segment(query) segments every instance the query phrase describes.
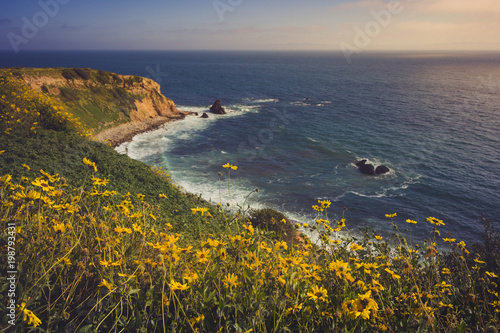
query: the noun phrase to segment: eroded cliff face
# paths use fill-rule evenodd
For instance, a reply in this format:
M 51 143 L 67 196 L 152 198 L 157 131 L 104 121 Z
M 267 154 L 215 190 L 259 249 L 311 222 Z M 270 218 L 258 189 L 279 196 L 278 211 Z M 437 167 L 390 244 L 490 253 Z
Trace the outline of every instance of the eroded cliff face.
M 159 84 L 152 80 L 147 78 L 143 78 L 143 82 L 139 83 L 134 83 L 131 87 L 132 93 L 136 95 L 145 95 L 145 98 L 135 101 L 136 110 L 132 111 L 130 115 L 132 121 L 140 121 L 149 118 L 153 118 L 157 116 L 174 117 L 178 116 L 180 113 L 173 101 L 167 98 L 163 95 L 161 93 Z
M 161 94 L 160 85 L 151 79 L 137 76 L 123 75 L 97 70 L 82 68 L 46 68 L 42 69 L 26 68 L 16 68 L 11 71 L 35 90 L 42 92 L 59 100 L 74 114 L 80 118 L 95 134 L 107 129 L 127 122 L 138 122 L 159 117 L 165 117 L 169 119 L 176 119 L 183 118 L 185 114 L 177 109 L 174 102 Z

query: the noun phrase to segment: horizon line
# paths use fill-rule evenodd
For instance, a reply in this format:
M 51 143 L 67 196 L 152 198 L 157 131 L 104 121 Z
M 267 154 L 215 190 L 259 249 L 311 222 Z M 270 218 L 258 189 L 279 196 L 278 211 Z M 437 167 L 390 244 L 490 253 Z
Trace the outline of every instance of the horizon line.
M 63 49 L 55 48 L 53 49 L 31 49 L 23 50 L 18 53 L 27 52 L 66 52 L 70 51 L 75 52 L 91 52 L 95 51 L 102 52 L 318 52 L 343 53 L 343 50 L 333 49 L 308 49 L 310 50 L 302 49 Z M 364 50 L 359 54 L 368 53 L 413 53 L 436 52 L 461 53 L 485 52 L 500 53 L 500 50 L 484 49 L 470 50 L 472 49 L 388 49 L 386 50 L 375 49 L 371 50 Z M 4 49 L 0 48 L 0 52 L 13 52 L 12 48 L 6 48 Z

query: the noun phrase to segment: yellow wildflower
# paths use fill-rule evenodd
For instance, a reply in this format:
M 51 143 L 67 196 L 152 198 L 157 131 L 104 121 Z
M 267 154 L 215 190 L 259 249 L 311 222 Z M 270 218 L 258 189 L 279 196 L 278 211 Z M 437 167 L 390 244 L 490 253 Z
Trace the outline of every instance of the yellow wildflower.
M 444 267 L 446 268 L 443 268 L 441 272 L 443 275 L 447 275 L 451 274 L 451 272 L 448 268 Z
M 345 279 L 351 282 L 355 281 L 354 280 L 354 279 L 349 272 L 351 269 L 347 266 L 350 265 L 346 262 L 341 261 L 343 260 L 338 260 L 330 263 L 328 267 L 330 271 L 331 271 L 335 272 L 338 277 L 342 279 Z
M 386 332 L 388 330 L 387 326 L 381 323 L 379 324 L 378 324 L 377 328 L 379 332 Z
M 385 268 L 385 271 L 389 273 L 392 277 L 393 279 L 398 280 L 402 277 L 398 275 L 393 271 L 388 268 Z
M 126 233 L 130 234 L 132 233 L 132 229 L 130 228 L 124 228 L 120 226 L 114 228 L 114 231 L 118 233 Z
M 127 274 L 119 273 L 118 274 L 119 277 L 134 278 L 137 276 L 135 275 Z
M 373 317 L 377 317 L 378 305 L 372 297 L 371 290 L 362 295 L 358 293 L 358 297 L 354 301 L 355 311 L 360 314 L 356 315 L 361 317 L 366 320 L 370 318 L 370 314 Z
M 197 272 L 193 271 L 186 271 L 185 273 L 184 271 L 183 278 L 186 280 L 190 283 L 192 283 L 200 278 Z
M 43 191 L 51 191 L 55 189 L 55 187 L 49 185 L 48 181 L 40 178 L 37 178 L 36 180 L 32 182 L 32 185 L 36 186 L 41 187 Z
M 83 163 L 87 165 L 89 168 L 93 169 L 94 172 L 97 172 L 97 168 L 94 162 L 91 161 L 86 158 L 83 158 Z
M 53 228 L 56 233 L 61 232 L 59 233 L 64 233 L 66 230 L 66 225 L 63 223 L 56 223 L 53 227 Z
M 311 290 L 311 292 L 307 292 L 307 297 L 308 295 L 309 299 L 316 301 L 317 300 L 327 301 L 327 290 L 322 287 L 318 286 L 313 286 Z
M 357 311 L 356 310 L 355 305 L 353 300 L 347 300 L 342 303 L 342 312 L 347 315 L 350 319 L 355 319 L 361 314 Z
M 21 305 L 18 306 L 18 310 L 23 313 L 23 321 L 29 320 L 28 321 L 28 325 L 33 324 L 34 328 L 38 326 L 42 323 L 40 319 L 31 311 L 27 309 L 26 308 L 26 302 L 22 302 Z
M 108 179 L 103 179 L 97 178 L 92 176 L 93 186 L 106 186 L 109 181 Z
M 303 307 L 303 303 L 301 303 L 296 305 L 295 305 L 287 309 L 285 314 L 287 315 L 291 313 L 295 314 L 295 313 L 300 311 Z
M 230 164 L 228 163 L 227 163 L 223 165 L 224 168 L 228 168 L 233 170 L 237 170 L 238 167 Z
M 434 319 L 434 309 L 428 306 L 427 307 L 427 302 L 421 306 L 420 306 L 414 309 L 413 311 L 417 318 L 421 318 L 423 314 L 425 314 L 427 315 L 429 319 Z
M 244 227 L 247 231 L 249 233 L 253 235 L 254 233 L 254 229 L 252 225 L 250 224 L 246 225 L 243 225 L 243 229 Z
M 490 276 L 488 277 L 496 278 L 499 276 L 497 275 L 496 274 L 491 272 L 485 271 L 486 275 Z
M 322 208 L 326 208 L 325 209 L 330 207 L 331 203 L 331 201 L 329 200 L 318 200 L 318 202 L 321 206 Z
M 101 283 L 99 283 L 98 287 L 105 287 L 109 290 L 111 291 L 113 289 L 113 285 L 107 281 L 105 280 L 107 279 L 103 279 Z
M 363 247 L 361 245 L 354 243 L 349 247 L 351 251 L 354 251 L 363 250 Z
M 284 241 L 280 241 L 276 242 L 274 247 L 275 251 L 278 251 L 282 249 L 287 250 L 288 247 L 286 242 Z
M 238 276 L 237 276 L 234 274 L 229 273 L 223 278 L 223 282 L 226 288 L 229 288 L 230 290 L 234 287 L 237 287 L 238 283 Z
M 199 322 L 204 320 L 205 318 L 205 317 L 203 314 L 197 317 L 194 317 L 190 319 L 189 320 L 192 326 L 193 325 L 194 325 Z
M 100 265 L 105 267 L 109 267 L 112 263 L 111 261 L 101 260 L 100 263 Z
M 445 223 L 443 223 L 443 221 L 438 219 L 434 217 L 428 217 L 426 220 L 432 224 L 433 224 L 438 226 L 443 225 L 444 227 Z
M 210 209 L 208 208 L 201 208 L 197 207 L 195 208 L 191 208 L 192 212 L 192 214 L 197 214 L 195 213 L 200 212 L 203 217 L 204 213 L 208 211 Z
M 196 252 L 196 256 L 198 260 L 198 262 L 203 263 L 207 262 L 210 257 L 210 250 L 208 249 L 202 249 Z
M 314 210 L 322 212 L 322 211 L 325 209 L 317 205 L 313 205 L 312 207 Z
M 66 266 L 71 266 L 72 264 L 70 259 L 65 257 L 63 259 L 62 257 L 62 262 L 63 260 Z
M 182 284 L 172 279 L 170 284 L 169 285 L 172 289 L 173 290 L 181 290 L 181 291 L 189 289 L 189 286 L 186 284 Z

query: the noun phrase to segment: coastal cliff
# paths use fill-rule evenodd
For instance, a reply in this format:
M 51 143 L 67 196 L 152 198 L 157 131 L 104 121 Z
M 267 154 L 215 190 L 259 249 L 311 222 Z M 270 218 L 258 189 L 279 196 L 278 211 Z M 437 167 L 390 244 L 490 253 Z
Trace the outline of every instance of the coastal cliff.
M 107 142 L 113 146 L 131 140 L 133 136 L 139 133 L 157 128 L 168 121 L 184 118 L 187 113 L 178 110 L 172 100 L 161 94 L 160 85 L 153 80 L 139 76 L 125 75 L 85 68 L 10 68 L 9 70 L 15 76 L 19 78 L 28 86 L 35 90 L 58 100 L 66 107 L 67 111 L 78 117 L 92 131 L 94 139 Z

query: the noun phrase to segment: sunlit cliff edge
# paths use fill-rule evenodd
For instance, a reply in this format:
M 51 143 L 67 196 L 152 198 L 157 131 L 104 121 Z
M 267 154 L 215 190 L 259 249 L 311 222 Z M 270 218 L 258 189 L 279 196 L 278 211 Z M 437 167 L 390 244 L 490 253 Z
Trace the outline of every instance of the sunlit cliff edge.
M 67 110 L 79 118 L 91 131 L 95 139 L 99 141 L 105 141 L 114 146 L 131 139 L 135 134 L 154 129 L 171 120 L 184 118 L 186 113 L 178 110 L 172 100 L 162 95 L 159 84 L 148 78 L 130 75 L 121 75 L 114 73 L 86 68 L 8 68 L 10 72 L 36 91 L 41 92 L 60 101 L 66 106 Z

